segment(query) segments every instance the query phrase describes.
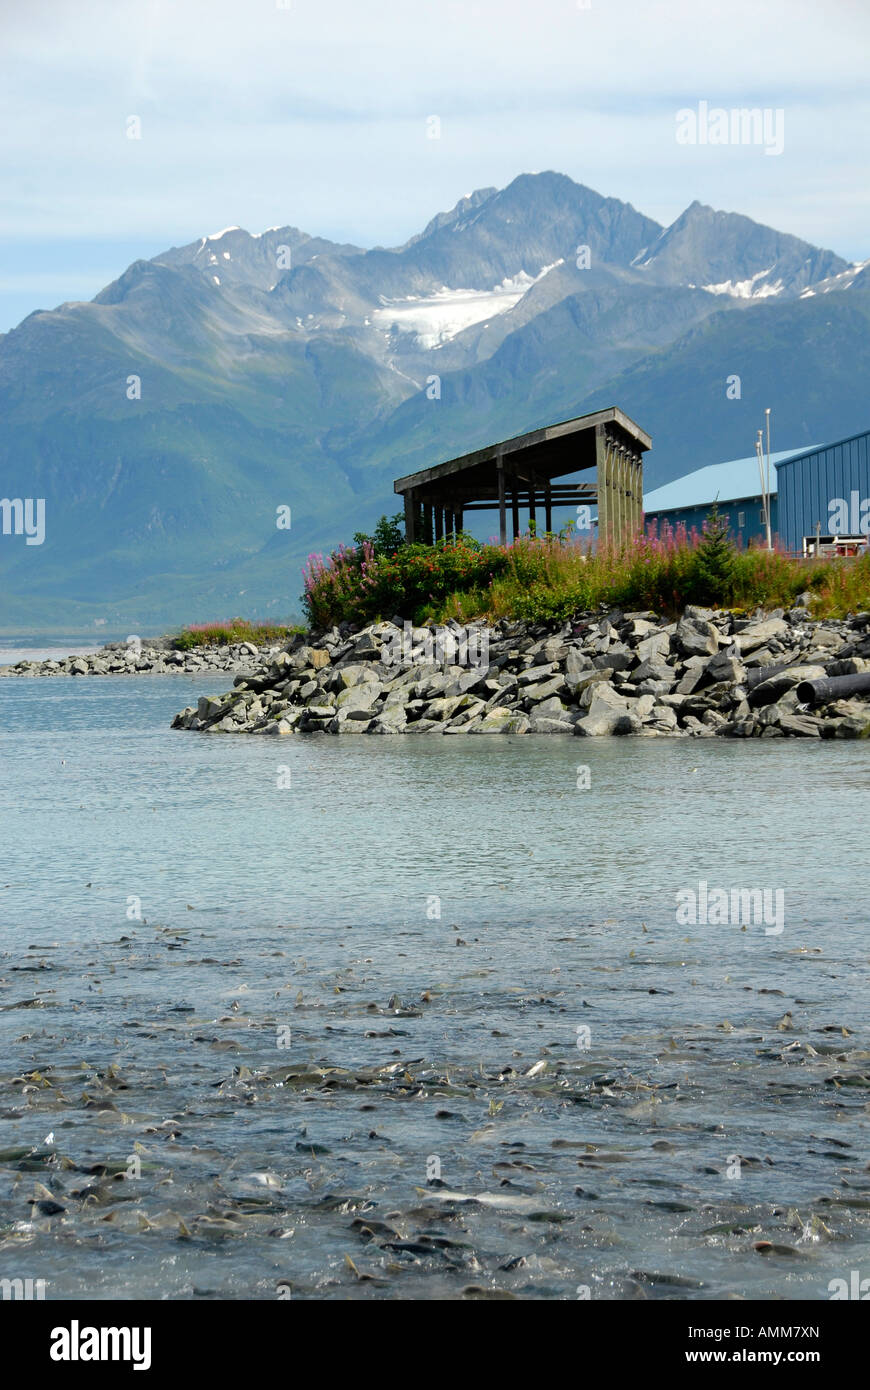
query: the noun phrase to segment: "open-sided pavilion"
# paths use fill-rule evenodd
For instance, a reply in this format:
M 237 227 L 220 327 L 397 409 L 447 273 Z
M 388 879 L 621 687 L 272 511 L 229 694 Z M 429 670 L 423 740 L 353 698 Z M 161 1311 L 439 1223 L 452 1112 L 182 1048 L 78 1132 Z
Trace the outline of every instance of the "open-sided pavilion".
M 498 509 L 500 543 L 507 542 L 507 516 L 510 509 L 514 539 L 520 534 L 520 510 L 524 510 L 536 528 L 538 508 L 544 512 L 544 530 L 552 531 L 552 507 L 598 505 L 598 539 L 619 542 L 642 528 L 643 504 L 642 454 L 651 448 L 651 438 L 617 407 L 610 408 L 547 426 L 397 479 L 393 490 L 404 498 L 406 540 L 435 540 L 462 529 L 464 513 Z M 553 482 L 576 473 L 592 475 L 584 479 Z

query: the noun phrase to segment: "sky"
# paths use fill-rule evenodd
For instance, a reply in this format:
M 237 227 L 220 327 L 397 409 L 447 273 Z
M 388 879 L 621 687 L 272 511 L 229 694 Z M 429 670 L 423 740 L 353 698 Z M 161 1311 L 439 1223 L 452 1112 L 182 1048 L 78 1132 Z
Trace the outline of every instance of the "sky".
M 37 309 L 91 297 L 134 261 L 234 224 L 252 231 L 283 225 L 362 246 L 399 245 L 472 189 L 504 185 L 522 173 L 555 169 L 668 225 L 693 200 L 741 213 L 858 261 L 870 257 L 870 96 L 865 75 L 870 36 L 869 0 L 481 0 L 27 0 L 0 0 L 0 333 Z M 768 155 L 760 144 L 679 143 L 677 112 L 709 107 L 782 111 L 782 152 Z

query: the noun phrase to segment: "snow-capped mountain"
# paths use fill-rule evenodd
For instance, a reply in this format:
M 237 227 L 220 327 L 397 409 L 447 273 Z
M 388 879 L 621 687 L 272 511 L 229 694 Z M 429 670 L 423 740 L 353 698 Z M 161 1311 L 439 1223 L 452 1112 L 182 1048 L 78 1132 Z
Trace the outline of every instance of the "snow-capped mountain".
M 793 296 L 824 279 L 848 270 L 847 263 L 831 252 L 818 249 L 792 236 L 773 231 L 737 214 L 716 211 L 695 201 L 636 258 L 633 265 L 661 282 L 697 286 L 713 294 L 746 299 Z
M 33 314 L 0 340 L 0 398 L 5 426 L 1 442 L 6 496 L 45 496 L 49 523 L 39 556 L 4 541 L 0 554 L 8 621 L 128 615 L 142 627 L 185 619 L 294 610 L 304 555 L 340 542 L 394 507 L 391 478 L 498 437 L 617 402 L 654 435 L 646 471 L 652 487 L 694 466 L 751 451 L 760 412 L 771 404 L 782 444 L 790 447 L 865 427 L 870 271 L 790 236 L 695 202 L 669 227 L 554 172 L 467 194 L 403 245 L 390 249 L 335 244 L 289 225 L 253 233 L 233 226 L 133 264 L 93 300 Z M 273 519 L 279 503 L 293 507 L 293 530 L 276 534 Z M 725 396 L 725 379 L 740 376 L 741 396 Z

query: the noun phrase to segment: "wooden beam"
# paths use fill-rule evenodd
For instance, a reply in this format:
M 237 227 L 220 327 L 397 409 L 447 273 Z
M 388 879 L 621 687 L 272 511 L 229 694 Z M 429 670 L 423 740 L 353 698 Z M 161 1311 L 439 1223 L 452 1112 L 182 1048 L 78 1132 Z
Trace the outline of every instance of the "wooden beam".
M 594 478 L 587 480 L 580 479 L 572 482 L 544 484 L 534 490 L 537 505 L 544 503 L 546 493 L 549 489 L 554 502 L 562 495 L 575 495 L 579 490 L 595 497 L 596 487 Z M 482 502 L 490 497 L 497 506 L 498 492 L 497 480 L 494 476 L 492 484 L 488 486 L 455 488 L 450 491 L 451 504 L 455 508 L 458 504 Z M 419 488 L 414 493 L 418 504 L 430 502 L 436 505 L 441 495 L 438 491 Z M 507 467 L 505 471 L 506 489 L 506 496 L 513 493 L 511 476 Z M 528 494 L 529 488 L 519 488 L 519 492 L 524 495 Z
M 551 488 L 547 486 L 544 493 L 545 499 L 545 529 L 547 534 L 552 533 L 552 501 Z
M 596 493 L 578 493 L 574 495 L 553 499 L 553 506 L 563 508 L 571 507 L 577 504 L 594 505 L 597 500 Z M 465 502 L 462 512 L 492 511 L 497 510 L 497 503 L 493 501 Z M 539 503 L 543 500 L 539 498 Z
M 529 488 L 541 489 L 545 488 L 551 480 L 546 473 L 542 473 L 529 467 L 524 467 L 520 464 L 511 469 L 511 476 L 519 482 L 525 482 Z
M 513 537 L 515 541 L 520 534 L 519 511 L 519 493 L 515 484 L 512 489 L 512 523 Z

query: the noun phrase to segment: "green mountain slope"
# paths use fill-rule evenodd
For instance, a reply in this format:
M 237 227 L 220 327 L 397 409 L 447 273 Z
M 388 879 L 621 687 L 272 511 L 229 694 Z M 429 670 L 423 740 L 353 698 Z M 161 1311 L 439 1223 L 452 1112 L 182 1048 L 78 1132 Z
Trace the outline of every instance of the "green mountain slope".
M 32 315 L 0 340 L 0 464 L 3 496 L 46 498 L 46 540 L 36 548 L 17 535 L 0 536 L 0 631 L 105 625 L 143 631 L 240 612 L 273 617 L 297 614 L 301 566 L 311 550 L 327 550 L 397 507 L 392 478 L 496 438 L 615 402 L 654 435 L 646 476 L 651 487 L 698 465 L 750 452 L 764 405 L 773 406 L 777 444 L 789 447 L 865 427 L 869 293 L 864 269 L 741 217 L 693 205 L 669 229 L 559 174 L 521 175 L 504 190 L 483 189 L 433 219 L 421 234 L 395 250 L 338 246 L 288 226 L 257 235 L 235 227 L 133 265 L 92 301 Z M 740 374 L 743 399 L 726 401 L 725 378 Z M 292 508 L 292 529 L 277 529 L 276 509 Z

